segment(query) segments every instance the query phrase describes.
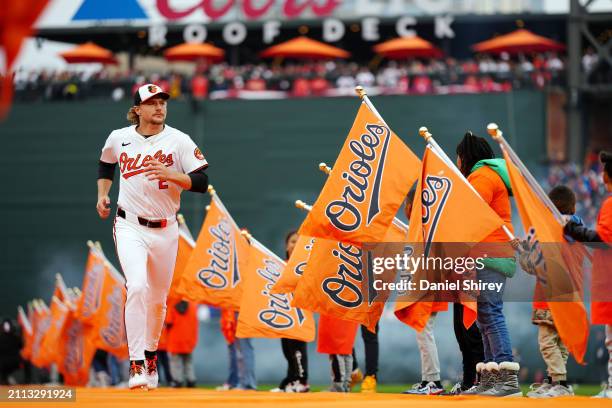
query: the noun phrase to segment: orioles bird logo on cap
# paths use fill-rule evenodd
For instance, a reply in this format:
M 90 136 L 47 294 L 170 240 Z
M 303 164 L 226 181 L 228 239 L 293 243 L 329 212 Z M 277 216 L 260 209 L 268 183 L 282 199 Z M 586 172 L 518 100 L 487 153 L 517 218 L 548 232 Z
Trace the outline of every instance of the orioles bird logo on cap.
M 157 87 L 154 85 L 149 85 L 148 87 L 148 91 L 151 93 L 156 93 L 157 91 Z

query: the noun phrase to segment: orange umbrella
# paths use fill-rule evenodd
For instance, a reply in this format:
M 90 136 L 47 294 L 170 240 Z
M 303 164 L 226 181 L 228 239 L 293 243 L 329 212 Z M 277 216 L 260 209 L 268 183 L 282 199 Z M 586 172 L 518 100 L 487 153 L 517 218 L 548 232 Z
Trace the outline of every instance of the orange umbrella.
M 268 48 L 261 52 L 260 56 L 265 58 L 276 57 L 282 57 L 304 59 L 321 59 L 346 58 L 350 57 L 350 53 L 342 49 L 329 45 L 325 43 L 302 36 L 276 45 Z
M 442 51 L 429 42 L 417 36 L 410 37 L 399 37 L 376 45 L 372 48 L 375 52 L 385 57 L 395 59 L 400 59 L 412 57 L 439 57 L 443 55 Z
M 170 61 L 192 61 L 200 59 L 206 59 L 217 62 L 223 59 L 225 55 L 225 51 L 222 49 L 206 43 L 184 43 L 167 49 L 164 53 L 165 58 Z
M 506 52 L 512 54 L 531 52 L 560 51 L 565 49 L 564 45 L 550 39 L 535 34 L 525 29 L 519 29 L 513 32 L 493 38 L 489 40 L 478 43 L 472 46 L 473 50 L 477 52 L 488 53 L 499 53 Z
M 60 56 L 64 58 L 69 63 L 92 63 L 113 64 L 117 64 L 117 61 L 111 51 L 101 47 L 92 42 L 88 42 L 68 51 L 60 53 Z

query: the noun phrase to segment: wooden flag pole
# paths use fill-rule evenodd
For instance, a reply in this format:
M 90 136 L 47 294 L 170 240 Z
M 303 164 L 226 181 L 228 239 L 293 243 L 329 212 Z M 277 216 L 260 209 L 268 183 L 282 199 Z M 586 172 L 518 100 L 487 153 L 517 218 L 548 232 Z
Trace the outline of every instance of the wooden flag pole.
M 295 202 L 295 206 L 300 209 L 310 212 L 312 210 L 312 206 L 305 203 L 304 201 L 300 200 L 296 200 Z
M 363 87 L 361 86 L 356 86 L 355 91 L 359 97 L 375 115 L 384 125 L 384 126 L 389 127 L 372 103 L 367 95 L 367 93 Z
M 434 151 L 460 178 L 476 195 L 482 199 L 480 195 L 463 174 L 452 161 L 441 147 L 437 143 L 431 134 L 426 127 L 420 127 L 419 130 L 419 134 Z M 514 240 L 515 238 L 514 234 L 504 225 L 502 225 L 502 228 L 509 239 L 510 240 Z
M 521 173 L 526 179 L 530 186 L 535 192 L 540 199 L 553 214 L 555 218 L 561 225 L 565 225 L 565 221 L 563 216 L 553 203 L 537 181 L 508 143 L 503 136 L 503 132 L 499 129 L 498 125 L 494 123 L 487 124 L 487 131 L 492 138 L 497 142 L 502 150 L 506 152 L 512 161 L 517 167 Z

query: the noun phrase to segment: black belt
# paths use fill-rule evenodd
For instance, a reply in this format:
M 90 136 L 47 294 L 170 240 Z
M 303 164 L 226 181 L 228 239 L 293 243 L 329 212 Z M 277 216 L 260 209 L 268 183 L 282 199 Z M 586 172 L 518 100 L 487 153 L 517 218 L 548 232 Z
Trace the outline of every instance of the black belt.
M 153 228 L 163 228 L 167 226 L 167 220 L 163 219 L 164 220 L 158 220 L 154 221 L 145 219 L 141 217 L 137 217 L 139 224 L 146 227 Z M 117 216 L 126 219 L 126 215 L 125 210 L 124 211 L 121 207 L 117 208 Z

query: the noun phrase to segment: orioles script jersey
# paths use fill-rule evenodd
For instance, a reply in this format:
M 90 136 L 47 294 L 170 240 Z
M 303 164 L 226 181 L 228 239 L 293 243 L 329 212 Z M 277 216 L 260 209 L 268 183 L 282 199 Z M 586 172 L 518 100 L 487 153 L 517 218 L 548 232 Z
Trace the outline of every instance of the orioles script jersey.
M 115 130 L 109 135 L 103 148 L 100 160 L 107 163 L 118 163 L 120 172 L 120 183 L 118 205 L 128 212 L 148 219 L 171 218 L 179 211 L 182 188 L 174 183 L 147 179 L 145 171 L 149 162 L 153 160 L 157 160 L 174 170 L 186 174 L 207 167 L 208 163 L 200 150 L 188 135 L 176 129 L 166 125 L 160 133 L 146 138 L 138 133 L 135 125 Z

